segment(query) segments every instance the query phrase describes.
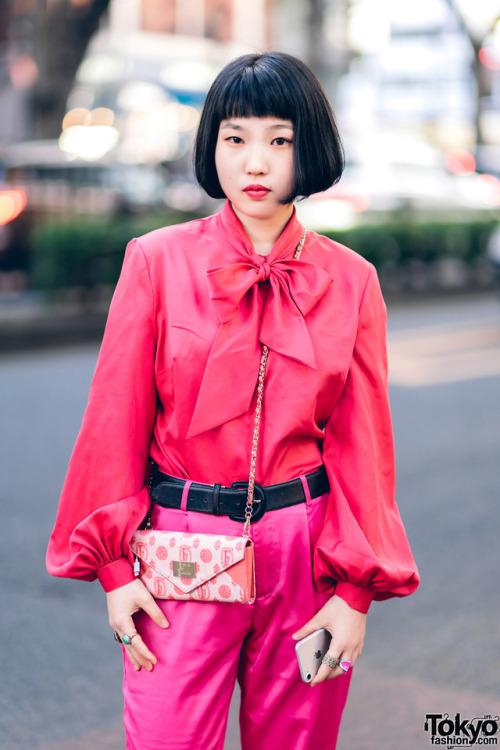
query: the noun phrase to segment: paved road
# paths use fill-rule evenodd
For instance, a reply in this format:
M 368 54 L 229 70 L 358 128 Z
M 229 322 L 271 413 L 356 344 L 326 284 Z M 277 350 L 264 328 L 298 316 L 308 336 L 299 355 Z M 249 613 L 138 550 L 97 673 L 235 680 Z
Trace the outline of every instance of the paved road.
M 374 604 L 370 612 L 368 638 L 353 684 L 338 750 L 417 750 L 431 746 L 423 726 L 426 713 L 460 713 L 464 719 L 500 712 L 500 630 L 498 626 L 498 509 L 500 470 L 500 305 L 492 297 L 437 304 L 401 306 L 390 311 L 391 392 L 397 448 L 399 504 L 422 575 L 422 587 L 411 599 Z M 118 750 L 124 747 L 121 727 L 120 658 L 105 620 L 103 595 L 97 585 L 50 579 L 44 572 L 44 552 L 66 466 L 79 425 L 96 356 L 95 345 L 80 348 L 21 354 L 0 359 L 0 498 L 2 538 L 0 549 L 2 609 L 0 620 L 3 677 L 0 689 L 0 745 L 3 750 Z M 231 711 L 226 750 L 238 750 L 236 706 Z

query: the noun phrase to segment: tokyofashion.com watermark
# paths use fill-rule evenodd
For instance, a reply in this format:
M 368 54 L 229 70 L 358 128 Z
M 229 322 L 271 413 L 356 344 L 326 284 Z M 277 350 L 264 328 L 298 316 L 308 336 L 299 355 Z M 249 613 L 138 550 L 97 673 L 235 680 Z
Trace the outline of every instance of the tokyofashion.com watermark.
M 498 735 L 500 731 L 500 717 L 487 714 L 470 718 L 463 718 L 459 712 L 453 718 L 447 713 L 427 713 L 425 719 L 424 730 L 429 733 L 430 744 L 436 746 L 443 746 L 450 750 L 454 748 L 481 747 L 487 746 L 492 747 L 498 746 Z

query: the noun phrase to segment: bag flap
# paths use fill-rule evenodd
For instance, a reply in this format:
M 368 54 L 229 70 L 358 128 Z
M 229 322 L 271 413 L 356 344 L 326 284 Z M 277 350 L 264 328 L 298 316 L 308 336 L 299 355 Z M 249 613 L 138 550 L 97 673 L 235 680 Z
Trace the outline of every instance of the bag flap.
M 228 536 L 182 532 L 172 532 L 152 530 L 137 530 L 130 545 L 132 552 L 146 564 L 185 593 L 189 593 L 223 571 L 227 570 L 245 558 L 245 547 L 253 545 L 252 540 L 239 536 Z

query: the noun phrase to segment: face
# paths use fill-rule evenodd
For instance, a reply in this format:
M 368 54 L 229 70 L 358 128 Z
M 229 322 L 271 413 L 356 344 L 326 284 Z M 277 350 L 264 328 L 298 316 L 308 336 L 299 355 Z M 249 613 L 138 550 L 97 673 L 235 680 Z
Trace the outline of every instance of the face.
M 270 219 L 291 211 L 291 206 L 279 203 L 291 193 L 294 182 L 293 149 L 294 128 L 292 121 L 271 117 L 244 117 L 221 121 L 215 152 L 215 162 L 218 176 L 222 189 L 239 217 Z

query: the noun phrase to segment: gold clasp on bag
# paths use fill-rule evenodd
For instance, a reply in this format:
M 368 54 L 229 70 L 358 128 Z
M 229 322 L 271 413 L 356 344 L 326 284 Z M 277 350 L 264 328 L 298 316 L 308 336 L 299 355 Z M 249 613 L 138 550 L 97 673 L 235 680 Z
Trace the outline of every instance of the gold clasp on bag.
M 173 576 L 181 578 L 196 578 L 196 566 L 194 562 L 180 561 L 173 561 Z

